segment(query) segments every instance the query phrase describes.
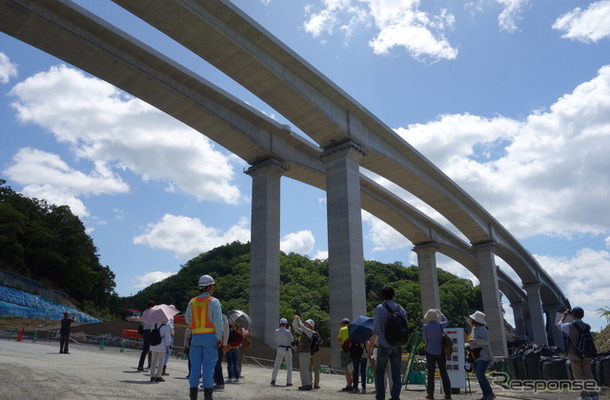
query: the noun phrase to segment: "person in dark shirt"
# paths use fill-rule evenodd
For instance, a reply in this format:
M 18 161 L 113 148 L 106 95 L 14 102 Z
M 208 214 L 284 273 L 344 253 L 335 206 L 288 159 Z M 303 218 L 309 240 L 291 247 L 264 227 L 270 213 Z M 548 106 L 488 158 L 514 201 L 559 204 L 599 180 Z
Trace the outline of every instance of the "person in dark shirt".
M 76 321 L 76 316 L 70 317 L 70 312 L 64 312 L 64 319 L 61 320 L 60 337 L 60 354 L 69 354 L 68 350 L 70 338 L 70 332 L 71 324 Z

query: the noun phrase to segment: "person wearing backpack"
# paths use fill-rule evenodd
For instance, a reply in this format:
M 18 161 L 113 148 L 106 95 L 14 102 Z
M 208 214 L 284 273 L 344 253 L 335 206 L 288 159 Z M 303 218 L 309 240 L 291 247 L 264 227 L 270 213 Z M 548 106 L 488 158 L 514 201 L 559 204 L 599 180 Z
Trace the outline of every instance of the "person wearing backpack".
M 349 355 L 351 344 L 349 340 L 349 329 L 348 329 L 350 322 L 349 318 L 343 318 L 341 323 L 341 327 L 338 332 L 337 339 L 339 343 L 341 348 L 340 357 L 341 363 L 341 367 L 344 368 L 344 373 L 346 380 L 346 386 L 340 390 L 344 391 L 353 391 L 353 378 L 350 369 L 352 367 L 350 353 Z
M 313 320 L 308 320 L 313 330 L 311 341 L 311 349 L 310 372 L 313 376 L 312 380 L 314 389 L 320 389 L 320 378 L 321 358 L 320 349 L 323 341 L 319 332 L 315 331 L 315 325 Z
M 381 294 L 383 302 L 376 307 L 374 318 L 373 334 L 370 340 L 369 349 L 369 355 L 377 343 L 378 346 L 375 373 L 375 387 L 376 391 L 375 396 L 376 400 L 385 400 L 385 393 L 384 376 L 387 362 L 390 362 L 391 369 L 392 383 L 390 390 L 391 395 L 390 400 L 399 400 L 401 385 L 401 363 L 402 351 L 400 342 L 394 342 L 393 338 L 395 333 L 391 329 L 387 329 L 388 322 L 393 313 L 397 313 L 404 321 L 408 321 L 408 317 L 404 308 L 394 302 L 395 290 L 391 287 L 387 286 L 382 289 Z
M 172 344 L 171 330 L 166 320 L 159 323 L 155 323 L 151 332 L 150 350 L 151 356 L 150 381 L 153 382 L 163 382 L 165 381 L 162 375 L 165 355 Z
M 594 381 L 594 378 L 591 367 L 591 359 L 596 356 L 596 351 L 590 335 L 590 325 L 582 321 L 584 314 L 584 310 L 580 307 L 575 307 L 571 310 L 565 310 L 557 323 L 557 327 L 568 337 L 567 344 L 567 354 L 575 381 L 581 381 L 582 384 L 585 381 Z M 580 395 L 582 400 L 599 400 L 599 393 L 595 391 L 590 391 L 585 388 L 581 391 Z M 573 322 L 566 322 L 567 317 L 572 317 Z
M 369 340 L 367 340 L 363 343 L 351 341 L 350 350 L 349 354 L 353 365 L 352 388 L 352 393 L 366 393 L 366 380 L 367 362 L 370 357 L 368 352 Z M 361 391 L 359 388 L 358 390 L 359 376 L 361 381 Z
M 297 346 L 297 350 L 299 354 L 299 366 L 301 385 L 298 389 L 301 390 L 312 390 L 312 379 L 310 370 L 311 362 L 311 342 L 314 332 L 314 320 L 309 319 L 303 323 L 298 315 L 295 315 L 292 323 L 295 333 L 300 334 L 300 338 Z
M 219 300 L 213 297 L 215 289 L 215 280 L 209 275 L 202 275 L 199 279 L 198 285 L 201 291 L 200 295 L 190 300 L 185 313 L 185 321 L 191 329 L 191 345 L 189 353 L 189 358 L 191 362 L 191 372 L 189 376 L 189 390 L 190 400 L 197 400 L 199 379 L 203 375 L 204 400 L 213 400 L 214 372 L 218 356 L 218 348 L 223 345 L 223 329 L 222 308 Z

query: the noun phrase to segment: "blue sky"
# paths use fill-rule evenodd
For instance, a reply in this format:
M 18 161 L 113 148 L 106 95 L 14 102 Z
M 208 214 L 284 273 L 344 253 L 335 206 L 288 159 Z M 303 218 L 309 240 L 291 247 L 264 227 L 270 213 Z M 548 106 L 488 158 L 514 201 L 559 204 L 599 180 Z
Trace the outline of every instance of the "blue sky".
M 606 325 L 595 313 L 599 307 L 610 307 L 610 211 L 610 156 L 610 1 L 554 0 L 438 0 L 434 1 L 398 0 L 236 0 L 232 2 L 383 121 L 451 177 L 516 236 L 563 289 L 574 305 L 582 305 L 595 330 Z M 128 295 L 179 270 L 181 264 L 201 252 L 235 240 L 249 241 L 251 178 L 242 172 L 249 166 L 223 148 L 148 105 L 83 72 L 10 37 L 0 33 L 0 175 L 16 192 L 69 206 L 81 218 L 99 250 L 101 261 L 115 272 L 118 294 Z M 282 250 L 323 258 L 327 255 L 325 193 L 283 177 L 281 213 Z M 187 50 L 108 1 L 76 2 L 284 124 L 291 125 L 284 117 Z M 416 263 L 411 243 L 374 217 L 363 212 L 365 258 L 389 262 Z M 473 278 L 463 267 L 440 255 L 439 266 L 463 277 Z M 415 198 L 405 195 L 413 204 L 453 229 L 439 214 Z M 497 264 L 519 279 L 500 258 Z

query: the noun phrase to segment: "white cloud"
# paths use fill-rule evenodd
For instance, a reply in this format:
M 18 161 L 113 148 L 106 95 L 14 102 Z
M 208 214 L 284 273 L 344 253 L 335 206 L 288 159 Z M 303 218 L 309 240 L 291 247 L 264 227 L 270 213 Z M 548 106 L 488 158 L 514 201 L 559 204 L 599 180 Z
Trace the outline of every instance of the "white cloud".
M 0 83 L 4 83 L 4 84 L 8 83 L 11 77 L 17 77 L 17 66 L 10 61 L 9 57 L 4 54 L 5 53 L 0 52 Z
M 16 85 L 10 93 L 18 100 L 13 104 L 21 121 L 37 124 L 53 133 L 58 142 L 66 144 L 77 157 L 90 160 L 96 164 L 96 171 L 129 169 L 144 179 L 167 182 L 167 191 L 180 190 L 200 200 L 213 200 L 234 204 L 243 199 L 240 190 L 230 181 L 234 178 L 233 157 L 222 154 L 210 140 L 140 100 L 128 96 L 101 80 L 87 77 L 81 72 L 65 66 L 59 66 L 37 74 Z M 25 185 L 32 182 L 20 181 Z
M 101 166 L 88 174 L 72 169 L 57 155 L 31 148 L 22 148 L 13 158 L 13 163 L 5 170 L 5 174 L 13 180 L 24 184 L 22 192 L 25 196 L 43 199 L 53 204 L 62 205 L 68 205 L 73 213 L 81 217 L 88 216 L 89 212 L 82 201 L 77 197 L 93 195 L 125 193 L 129 191 L 127 184 L 114 174 Z
M 147 245 L 153 248 L 173 251 L 176 258 L 191 258 L 201 253 L 234 241 L 246 242 L 250 241 L 250 231 L 247 226 L 247 221 L 244 217 L 235 225 L 224 232 L 217 228 L 205 226 L 198 218 L 165 214 L 160 221 L 148 225 L 144 234 L 134 237 L 133 243 Z
M 500 30 L 505 30 L 509 32 L 514 32 L 518 30 L 517 21 L 521 19 L 521 15 L 523 8 L 528 2 L 528 0 L 495 0 L 504 7 L 502 11 L 498 17 L 498 21 Z
M 610 236 L 605 239 L 605 244 L 606 248 L 610 249 Z
M 536 256 L 541 265 L 562 289 L 570 301 L 571 305 L 583 307 L 588 315 L 592 316 L 598 308 L 610 306 L 610 293 L 607 289 L 610 285 L 610 276 L 607 272 L 610 268 L 610 252 L 603 250 L 595 250 L 587 248 L 581 250 L 572 258 L 565 257 L 561 258 L 541 256 Z
M 608 22 L 610 19 L 610 0 L 603 0 L 591 3 L 587 9 L 577 8 L 559 17 L 555 22 L 552 27 L 563 32 L 562 37 L 564 38 L 576 40 L 587 43 L 592 42 L 596 42 L 604 38 L 610 37 L 610 25 Z
M 317 250 L 313 257 L 311 258 L 319 260 L 324 260 L 328 259 L 328 251 Z
M 280 244 L 280 248 L 283 252 L 288 253 L 292 252 L 300 254 L 308 254 L 312 252 L 314 248 L 315 244 L 315 240 L 314 236 L 312 232 L 308 230 L 303 230 L 301 231 L 292 233 L 285 235 L 283 239 L 281 239 Z
M 606 156 L 610 144 L 610 85 L 610 65 L 599 69 L 598 76 L 578 86 L 573 92 L 558 99 L 548 112 L 535 112 L 522 121 L 511 120 L 500 116 L 490 119 L 469 115 L 448 115 L 428 124 L 416 124 L 396 131 L 453 179 L 497 218 L 515 235 L 525 237 L 540 234 L 569 236 L 574 233 L 601 234 L 608 231 L 610 216 L 607 212 L 607 201 L 610 191 L 610 182 L 606 172 L 610 170 L 610 157 Z
M 135 279 L 137 283 L 133 286 L 134 288 L 141 289 L 145 288 L 153 284 L 161 281 L 175 274 L 174 272 L 153 271 L 140 276 L 136 276 Z
M 411 243 L 406 238 L 386 223 L 369 213 L 363 210 L 362 213 L 362 220 L 368 227 L 368 233 L 366 233 L 367 238 L 374 244 L 372 251 L 375 252 L 377 251 L 392 250 L 403 248 L 409 245 Z
M 424 12 L 419 9 L 420 0 L 362 0 L 358 1 L 344 0 L 322 0 L 323 8 L 318 12 L 311 6 L 306 8 L 307 20 L 304 25 L 306 31 L 316 37 L 326 34 L 333 35 L 336 30 L 341 31 L 345 36 L 349 36 L 353 31 L 361 26 L 368 27 L 370 23 L 376 27 L 377 35 L 368 42 L 375 54 L 388 54 L 392 48 L 399 47 L 405 48 L 414 58 L 435 60 L 444 59 L 453 59 L 457 56 L 457 52 L 444 36 L 444 32 L 450 29 L 454 24 L 456 18 L 445 9 L 434 15 Z

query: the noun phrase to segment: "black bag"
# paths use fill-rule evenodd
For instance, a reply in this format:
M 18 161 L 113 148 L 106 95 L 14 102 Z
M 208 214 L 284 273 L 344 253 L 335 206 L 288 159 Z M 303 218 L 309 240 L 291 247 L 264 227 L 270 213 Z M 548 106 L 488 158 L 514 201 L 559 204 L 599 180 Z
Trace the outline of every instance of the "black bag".
M 469 359 L 472 361 L 473 361 L 477 360 L 480 356 L 480 354 L 482 349 L 480 346 L 479 348 L 469 349 L 468 350 L 467 354 Z
M 350 358 L 355 359 L 357 359 L 361 358 L 364 350 L 364 346 L 360 343 L 351 342 L 350 353 Z
M 319 351 L 322 340 L 321 336 L 318 332 L 314 331 L 311 340 L 311 354 L 313 354 Z
M 161 343 L 163 337 L 160 332 L 160 328 L 166 324 L 161 324 L 158 328 L 156 323 L 155 326 L 151 331 L 151 340 L 150 344 L 153 346 L 158 345 Z
M 138 334 L 143 335 L 144 333 L 143 324 L 140 324 L 138 327 L 137 332 L 138 330 Z
M 399 310 L 392 310 L 388 304 L 384 302 L 384 306 L 388 309 L 389 314 L 385 329 L 385 338 L 388 342 L 390 344 L 394 346 L 400 346 L 408 343 L 410 332 L 407 320 L 402 316 Z
M 576 329 L 579 333 L 578 343 L 574 343 L 574 351 L 577 356 L 582 359 L 587 358 L 593 358 L 597 357 L 597 350 L 592 336 L 590 332 L 590 326 L 586 323 L 584 329 L 580 328 L 576 322 L 572 324 Z

